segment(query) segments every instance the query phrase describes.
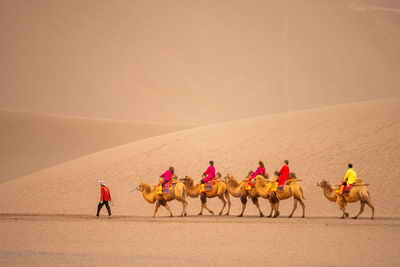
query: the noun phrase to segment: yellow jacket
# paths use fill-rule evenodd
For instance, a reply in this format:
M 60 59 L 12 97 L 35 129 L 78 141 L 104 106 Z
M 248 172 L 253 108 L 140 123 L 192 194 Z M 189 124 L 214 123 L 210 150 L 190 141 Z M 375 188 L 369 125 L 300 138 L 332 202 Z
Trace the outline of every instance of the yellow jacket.
M 351 184 L 355 183 L 357 179 L 356 172 L 351 168 L 350 167 L 346 173 L 345 177 L 342 179 L 345 180 L 347 179 L 347 182 L 348 180 L 347 184 Z

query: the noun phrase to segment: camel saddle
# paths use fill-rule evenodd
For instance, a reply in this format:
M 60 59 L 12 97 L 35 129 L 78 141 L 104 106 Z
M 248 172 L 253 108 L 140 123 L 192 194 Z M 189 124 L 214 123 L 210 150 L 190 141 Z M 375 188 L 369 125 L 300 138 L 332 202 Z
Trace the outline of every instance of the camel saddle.
M 290 185 L 291 181 L 291 177 L 287 178 L 289 179 L 286 179 L 285 183 L 281 185 L 278 185 L 277 190 L 276 192 L 280 192 L 279 193 L 284 191 L 285 185 Z
M 343 190 L 342 196 L 349 196 L 350 192 L 350 191 L 352 188 L 354 184 L 349 184 L 351 185 L 346 185 Z

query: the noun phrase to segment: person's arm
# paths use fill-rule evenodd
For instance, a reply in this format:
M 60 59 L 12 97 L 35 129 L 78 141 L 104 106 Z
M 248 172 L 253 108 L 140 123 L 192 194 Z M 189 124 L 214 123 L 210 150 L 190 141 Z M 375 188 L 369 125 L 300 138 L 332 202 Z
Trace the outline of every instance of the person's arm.
M 278 173 L 281 175 L 283 171 L 285 166 L 284 165 Z
M 104 199 L 104 189 L 105 188 L 101 187 L 101 193 L 100 202 L 102 203 Z
M 159 177 L 164 178 L 165 178 L 167 174 L 168 171 L 165 172 Z
M 343 180 L 347 180 L 349 177 L 351 173 L 350 168 L 346 173 L 344 178 L 343 179 Z

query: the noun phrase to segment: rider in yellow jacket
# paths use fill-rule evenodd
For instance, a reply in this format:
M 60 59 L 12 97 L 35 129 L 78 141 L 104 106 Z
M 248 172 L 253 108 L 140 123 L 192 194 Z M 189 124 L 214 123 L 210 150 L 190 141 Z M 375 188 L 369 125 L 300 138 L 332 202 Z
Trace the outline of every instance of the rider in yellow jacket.
M 338 193 L 340 196 L 343 192 L 343 190 L 346 185 L 350 185 L 355 183 L 357 179 L 356 172 L 352 169 L 353 166 L 350 162 L 348 165 L 349 169 L 348 169 L 344 178 L 343 179 L 339 190 L 335 192 Z

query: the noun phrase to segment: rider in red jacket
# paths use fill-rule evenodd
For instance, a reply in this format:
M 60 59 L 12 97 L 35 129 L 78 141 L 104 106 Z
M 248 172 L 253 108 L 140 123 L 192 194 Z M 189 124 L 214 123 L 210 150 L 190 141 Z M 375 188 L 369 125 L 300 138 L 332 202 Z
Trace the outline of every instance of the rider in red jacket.
M 290 170 L 288 165 L 290 161 L 286 160 L 285 159 L 284 164 L 281 169 L 278 173 L 279 173 L 279 179 L 277 183 L 276 181 L 275 187 L 271 190 L 276 192 L 279 185 L 283 185 L 285 182 L 289 177 Z

